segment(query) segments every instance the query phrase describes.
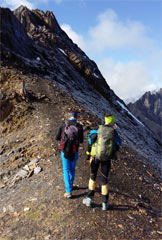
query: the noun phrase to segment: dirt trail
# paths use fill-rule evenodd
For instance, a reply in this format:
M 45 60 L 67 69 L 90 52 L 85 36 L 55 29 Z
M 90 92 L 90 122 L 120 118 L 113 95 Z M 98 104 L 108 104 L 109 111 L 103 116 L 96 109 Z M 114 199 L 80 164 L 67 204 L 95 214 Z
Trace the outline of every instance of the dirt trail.
M 56 131 L 64 117 L 65 113 L 76 104 L 71 97 L 46 80 L 29 77 L 26 81 L 27 88 L 31 90 L 37 95 L 41 96 L 46 95 L 46 100 L 31 103 L 27 103 L 23 100 L 16 102 L 13 112 L 13 116 L 10 120 L 2 122 L 1 129 L 3 140 L 1 137 L 1 165 L 3 174 L 0 191 L 1 198 L 0 203 L 0 240 L 49 240 L 47 239 L 71 240 L 75 239 L 80 240 L 107 240 L 124 239 L 122 240 L 160 239 L 162 233 L 160 229 L 161 185 L 155 172 L 149 165 L 143 163 L 142 159 L 130 149 L 124 145 L 121 150 L 118 156 L 118 160 L 113 161 L 111 172 L 109 178 L 109 198 L 110 210 L 105 212 L 101 210 L 100 188 L 100 173 L 97 179 L 97 185 L 93 208 L 88 208 L 82 204 L 82 199 L 86 194 L 89 175 L 89 165 L 85 159 L 85 154 L 87 143 L 87 131 L 84 132 L 85 141 L 80 148 L 80 156 L 77 165 L 75 183 L 81 187 L 77 190 L 73 191 L 73 198 L 68 200 L 63 199 L 64 187 L 61 158 L 58 149 L 58 144 L 55 140 Z M 39 165 L 42 170 L 39 174 L 31 174 L 31 176 L 19 180 L 12 185 L 10 184 L 16 172 L 28 163 L 35 157 L 39 159 Z M 79 121 L 83 124 L 84 129 L 89 125 L 96 123 L 98 119 L 89 113 L 79 105 L 78 107 L 80 114 Z M 19 125 L 18 130 L 13 128 L 12 124 L 17 122 L 18 111 L 22 113 L 18 120 L 25 120 Z M 20 74 L 19 78 L 16 83 L 17 89 L 21 89 L 23 74 Z M 6 155 L 16 147 L 19 151 L 11 152 L 8 156 Z M 2 132 L 7 128 L 6 132 Z

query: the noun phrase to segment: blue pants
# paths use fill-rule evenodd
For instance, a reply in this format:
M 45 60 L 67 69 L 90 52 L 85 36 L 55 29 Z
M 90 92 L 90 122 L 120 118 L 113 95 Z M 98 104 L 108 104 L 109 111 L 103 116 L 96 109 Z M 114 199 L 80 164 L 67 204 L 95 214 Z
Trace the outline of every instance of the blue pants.
M 62 151 L 61 153 L 63 168 L 63 173 L 65 185 L 65 192 L 67 193 L 71 193 L 74 180 L 75 176 L 75 169 L 76 165 L 79 155 L 79 154 L 77 151 L 76 153 L 73 161 L 71 161 L 64 157 L 64 153 Z

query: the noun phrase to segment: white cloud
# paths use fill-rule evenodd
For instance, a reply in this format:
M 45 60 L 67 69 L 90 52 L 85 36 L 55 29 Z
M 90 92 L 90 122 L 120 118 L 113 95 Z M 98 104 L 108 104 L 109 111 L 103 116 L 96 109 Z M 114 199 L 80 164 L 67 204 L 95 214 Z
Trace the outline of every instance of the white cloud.
M 85 42 L 82 36 L 78 34 L 74 31 L 72 29 L 70 25 L 66 24 L 62 24 L 61 27 L 67 34 L 72 40 L 72 41 L 78 45 L 80 47 L 78 48 L 85 49 Z
M 63 29 L 67 32 L 68 36 L 82 48 L 87 51 L 91 51 L 99 53 L 105 51 L 103 50 L 108 50 L 128 49 L 133 52 L 139 50 L 139 53 L 145 50 L 149 50 L 149 53 L 153 49 L 154 45 L 154 40 L 147 36 L 149 28 L 140 22 L 136 21 L 132 21 L 128 20 L 129 21 L 122 22 L 117 15 L 112 9 L 108 9 L 103 13 L 98 16 L 98 24 L 94 27 L 90 28 L 85 39 L 79 35 L 68 25 Z
M 134 47 L 140 49 L 147 49 L 153 46 L 153 40 L 148 37 L 147 38 L 148 27 L 141 23 L 137 21 L 131 21 L 129 20 L 125 22 L 120 21 L 120 20 L 117 15 L 112 9 L 109 9 L 106 11 L 98 17 L 98 22 L 97 26 L 94 27 L 89 30 L 89 47 L 91 47 L 99 51 L 102 51 L 107 48 L 112 49 L 126 48 L 130 48 Z
M 35 2 L 31 0 L 6 0 L 0 5 L 3 7 L 7 7 L 11 9 L 11 10 L 15 10 L 17 8 L 22 5 L 27 7 L 28 8 L 32 10 L 33 9 L 40 8 L 37 6 L 41 3 L 47 3 L 50 1 L 48 0 L 38 0 Z M 56 3 L 58 3 L 62 2 L 62 0 L 55 0 Z
M 152 65 L 156 62 L 157 64 L 157 58 L 153 57 L 152 59 L 151 57 L 151 63 L 139 61 L 132 61 L 125 63 L 120 62 L 116 62 L 111 58 L 105 60 L 101 62 L 96 62 L 102 74 L 106 80 L 108 84 L 115 92 L 120 98 L 126 101 L 128 99 L 136 99 L 141 96 L 144 92 L 149 91 L 155 90 L 159 87 L 154 83 L 153 82 L 154 80 L 152 74 L 150 70 Z M 78 35 L 75 31 L 74 32 L 70 26 L 71 25 L 63 24 L 61 27 L 75 43 L 77 43 L 79 47 L 83 50 L 84 49 L 86 49 L 86 43 L 81 35 Z M 103 45 L 100 43 L 98 43 L 98 45 Z M 95 52 L 95 47 L 94 50 Z M 88 48 L 87 51 L 88 53 Z
M 98 65 L 108 84 L 115 92 L 118 96 L 124 100 L 134 98 L 141 96 L 144 92 L 149 91 L 155 90 L 157 88 L 156 84 L 153 83 L 153 77 L 151 73 L 147 67 L 144 62 L 135 62 L 121 63 L 122 62 L 115 63 L 112 59 L 108 59 L 98 64 Z
M 34 5 L 35 6 L 31 1 L 25 0 L 5 0 L 2 5 L 3 7 L 7 7 L 11 9 L 12 10 L 16 9 L 17 8 L 22 5 L 25 6 L 30 9 L 34 9 Z

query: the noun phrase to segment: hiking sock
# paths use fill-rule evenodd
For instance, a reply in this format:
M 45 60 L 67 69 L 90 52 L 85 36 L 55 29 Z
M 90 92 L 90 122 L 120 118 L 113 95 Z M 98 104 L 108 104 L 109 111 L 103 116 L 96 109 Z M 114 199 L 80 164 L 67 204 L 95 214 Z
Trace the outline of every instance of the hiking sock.
M 109 209 L 109 207 L 108 203 L 103 202 L 102 205 L 102 210 L 105 211 Z

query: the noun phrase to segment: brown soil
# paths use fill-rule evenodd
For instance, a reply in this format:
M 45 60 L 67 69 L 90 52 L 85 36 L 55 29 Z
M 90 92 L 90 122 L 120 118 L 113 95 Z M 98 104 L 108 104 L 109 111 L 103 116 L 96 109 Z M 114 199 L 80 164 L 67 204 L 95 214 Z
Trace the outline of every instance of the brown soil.
M 70 95 L 60 90 L 48 80 L 24 75 L 16 70 L 6 68 L 2 68 L 1 85 L 3 100 L 8 101 L 12 108 L 5 113 L 0 126 L 1 135 L 0 142 L 0 174 L 1 178 L 0 183 L 0 240 L 46 240 L 50 239 L 69 240 L 116 240 L 121 239 L 125 240 L 160 239 L 162 232 L 160 229 L 160 223 L 161 197 L 162 185 L 155 169 L 149 163 L 134 152 L 127 146 L 123 144 L 123 146 L 118 154 L 118 160 L 112 161 L 112 168 L 109 177 L 109 198 L 110 210 L 106 211 L 101 211 L 100 180 L 100 171 L 98 175 L 96 192 L 92 208 L 88 208 L 81 203 L 87 192 L 87 188 L 89 176 L 89 163 L 87 162 L 85 153 L 87 144 L 87 127 L 92 126 L 99 122 L 99 119 L 77 104 L 75 102 Z M 76 173 L 75 184 L 80 186 L 78 190 L 73 191 L 73 198 L 66 200 L 63 198 L 64 190 L 64 186 L 60 153 L 58 150 L 58 144 L 55 140 L 56 132 L 66 113 L 75 106 L 77 107 L 80 113 L 78 121 L 83 124 L 85 141 L 80 148 L 80 155 L 76 169 Z M 36 156 L 39 160 L 39 166 L 43 169 L 40 173 L 36 175 L 32 172 L 25 178 L 12 182 L 15 175 L 19 170 L 34 159 Z M 23 78 L 26 80 L 26 87 L 31 93 L 37 97 L 37 101 L 33 102 L 26 102 L 21 93 L 22 83 Z

